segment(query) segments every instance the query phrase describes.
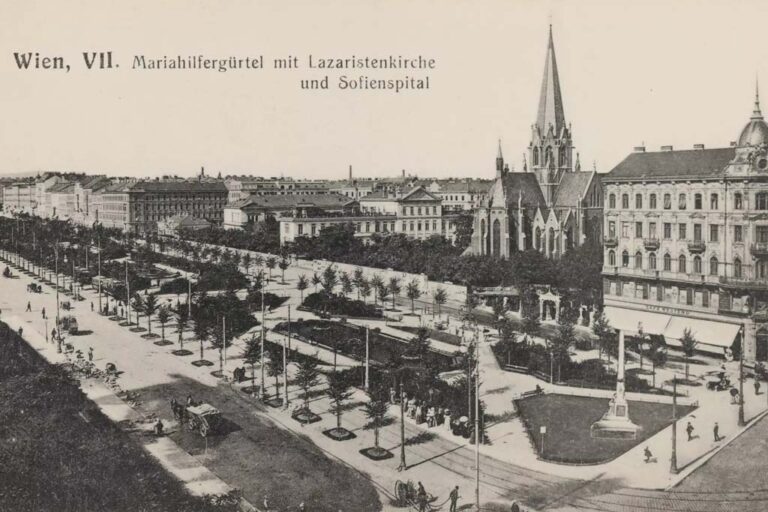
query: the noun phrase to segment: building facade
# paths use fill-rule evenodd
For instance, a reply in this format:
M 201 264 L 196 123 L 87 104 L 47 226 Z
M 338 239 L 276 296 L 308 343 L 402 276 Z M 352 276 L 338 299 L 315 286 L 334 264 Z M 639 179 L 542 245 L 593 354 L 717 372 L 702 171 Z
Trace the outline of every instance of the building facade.
M 669 345 L 677 345 L 687 328 L 699 342 L 697 349 L 724 355 L 743 338 L 746 361 L 768 361 L 768 129 L 756 98 L 753 115 L 731 147 L 712 149 L 697 144 L 692 150 L 675 150 L 668 145 L 658 152 L 647 152 L 641 147 L 628 156 L 605 177 L 604 299 L 608 318 L 615 327 L 637 332 L 637 323 L 642 322 L 644 332 L 664 336 Z
M 602 218 L 603 194 L 600 176 L 596 171 L 582 171 L 577 154 L 574 160 L 571 128 L 566 123 L 551 28 L 550 28 L 543 80 L 536 121 L 533 126 L 526 161 L 521 172 L 511 172 L 505 163 L 500 142 L 496 162 L 496 178 L 487 195 L 480 200 L 474 213 L 472 241 L 466 253 L 505 258 L 520 250 L 535 249 L 552 258 L 560 257 L 571 247 L 579 246 L 590 241 L 596 244 L 602 243 Z

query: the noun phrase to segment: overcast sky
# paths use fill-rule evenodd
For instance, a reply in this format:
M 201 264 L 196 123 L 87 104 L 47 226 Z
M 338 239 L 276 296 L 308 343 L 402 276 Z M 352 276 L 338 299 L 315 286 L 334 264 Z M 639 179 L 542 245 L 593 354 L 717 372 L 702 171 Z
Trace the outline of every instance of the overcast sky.
M 495 0 L 475 1 L 218 1 L 2 0 L 0 7 L 0 174 L 42 170 L 70 170 L 117 175 L 194 174 L 204 165 L 208 173 L 246 173 L 314 178 L 344 178 L 351 163 L 356 176 L 390 176 L 405 171 L 422 176 L 493 177 L 497 138 L 501 138 L 505 155 L 519 170 L 535 116 L 544 63 L 548 23 L 552 22 L 565 110 L 583 166 L 608 171 L 636 146 L 688 148 L 699 142 L 715 148 L 736 139 L 752 110 L 756 74 L 762 77 L 768 110 L 768 45 L 765 38 L 768 2 L 665 1 L 555 2 Z M 294 71 L 166 72 L 130 70 L 133 56 L 196 55 L 264 55 L 266 64 L 281 56 L 352 56 L 421 55 L 436 59 L 437 67 L 430 74 L 431 90 L 421 92 L 307 91 L 299 89 L 299 79 L 322 77 L 322 71 L 302 69 Z M 31 51 L 64 56 L 72 71 L 18 71 L 12 52 Z M 119 69 L 87 72 L 82 63 L 81 51 L 112 50 Z M 423 71 L 362 72 L 373 77 L 421 76 Z

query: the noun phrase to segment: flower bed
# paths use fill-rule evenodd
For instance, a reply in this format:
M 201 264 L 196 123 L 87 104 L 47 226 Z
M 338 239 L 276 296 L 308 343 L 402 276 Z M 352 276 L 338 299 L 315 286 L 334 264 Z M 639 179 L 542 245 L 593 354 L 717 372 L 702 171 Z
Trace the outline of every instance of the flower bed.
M 345 297 L 321 291 L 309 295 L 304 299 L 303 306 L 311 310 L 327 314 L 342 315 L 357 317 L 362 317 L 381 318 L 383 315 L 382 311 L 374 305 L 357 300 L 352 300 Z

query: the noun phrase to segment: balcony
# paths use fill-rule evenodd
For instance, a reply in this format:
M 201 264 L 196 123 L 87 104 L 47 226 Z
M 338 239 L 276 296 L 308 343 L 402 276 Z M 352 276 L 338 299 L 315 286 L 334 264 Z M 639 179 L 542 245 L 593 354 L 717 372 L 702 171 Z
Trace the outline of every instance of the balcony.
M 700 239 L 695 241 L 689 241 L 687 245 L 690 253 L 701 253 L 705 251 L 706 247 L 706 243 Z
M 768 257 L 768 242 L 758 242 L 752 244 L 750 250 L 752 255 L 757 258 L 763 258 Z
M 607 247 L 617 247 L 618 243 L 618 238 L 615 236 L 609 236 L 604 238 L 604 245 Z
M 644 239 L 644 245 L 645 249 L 651 251 L 655 251 L 659 249 L 660 245 L 660 241 L 656 238 L 647 238 L 649 239 Z

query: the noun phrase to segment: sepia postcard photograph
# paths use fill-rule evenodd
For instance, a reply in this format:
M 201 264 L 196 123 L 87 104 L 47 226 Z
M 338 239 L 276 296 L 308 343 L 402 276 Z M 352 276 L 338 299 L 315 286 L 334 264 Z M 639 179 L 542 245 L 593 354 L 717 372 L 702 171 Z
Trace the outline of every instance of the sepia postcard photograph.
M 0 512 L 766 512 L 768 504 L 768 3 L 758 0 L 358 0 L 1 0 L 0 25 Z

